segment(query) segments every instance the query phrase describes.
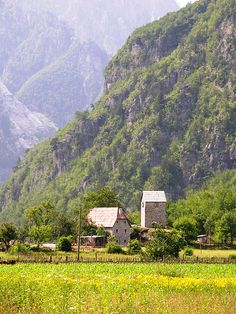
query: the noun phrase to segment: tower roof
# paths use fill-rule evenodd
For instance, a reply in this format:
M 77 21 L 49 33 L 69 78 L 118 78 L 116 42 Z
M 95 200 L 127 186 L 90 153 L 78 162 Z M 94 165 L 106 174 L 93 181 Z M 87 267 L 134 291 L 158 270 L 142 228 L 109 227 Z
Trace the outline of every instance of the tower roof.
M 143 191 L 142 196 L 142 202 L 160 202 L 164 203 L 167 202 L 165 192 L 163 191 Z

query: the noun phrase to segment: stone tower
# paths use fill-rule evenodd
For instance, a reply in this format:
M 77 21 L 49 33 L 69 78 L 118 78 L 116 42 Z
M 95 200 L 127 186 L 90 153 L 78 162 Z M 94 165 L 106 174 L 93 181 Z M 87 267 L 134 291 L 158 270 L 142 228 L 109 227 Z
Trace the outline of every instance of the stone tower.
M 144 227 L 150 228 L 153 226 L 152 223 L 155 222 L 163 226 L 166 226 L 166 196 L 164 191 L 143 191 L 141 201 L 141 226 Z

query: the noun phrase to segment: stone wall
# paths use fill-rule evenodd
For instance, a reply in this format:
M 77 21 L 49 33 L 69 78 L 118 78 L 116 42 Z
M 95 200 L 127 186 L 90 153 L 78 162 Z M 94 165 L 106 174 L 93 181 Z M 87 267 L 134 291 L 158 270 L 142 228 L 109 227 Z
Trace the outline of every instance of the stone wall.
M 121 219 L 117 219 L 117 220 L 112 229 L 112 234 L 116 237 L 117 241 L 120 245 L 122 245 L 126 246 L 130 240 L 130 233 L 131 229 L 129 224 L 127 220 Z
M 148 202 L 144 202 L 146 203 L 142 204 L 141 211 L 141 226 L 144 227 L 151 228 L 153 222 L 158 222 L 156 223 L 163 225 L 161 226 L 166 226 L 166 203 Z

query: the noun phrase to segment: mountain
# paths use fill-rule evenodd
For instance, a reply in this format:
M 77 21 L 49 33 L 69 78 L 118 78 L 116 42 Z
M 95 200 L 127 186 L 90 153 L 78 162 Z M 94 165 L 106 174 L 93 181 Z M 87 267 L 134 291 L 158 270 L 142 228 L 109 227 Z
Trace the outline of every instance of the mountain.
M 106 69 L 106 90 L 91 112 L 77 113 L 77 118 L 63 129 L 52 139 L 38 145 L 27 153 L 10 179 L 0 192 L 1 220 L 19 218 L 24 208 L 45 199 L 51 199 L 60 210 L 72 211 L 78 207 L 85 191 L 94 190 L 106 185 L 117 190 L 125 206 L 135 209 L 139 206 L 140 192 L 144 189 L 165 189 L 169 198 L 176 199 L 184 195 L 186 188 L 196 188 L 219 171 L 236 168 L 236 70 L 236 0 L 200 0 L 195 3 L 135 31 L 123 47 L 111 61 Z
M 31 111 L 42 113 L 58 127 L 65 126 L 74 116 L 78 110 L 86 110 L 96 101 L 103 90 L 104 84 L 103 70 L 107 64 L 109 49 L 105 50 L 105 42 L 113 47 L 112 53 L 119 47 L 136 25 L 141 25 L 169 11 L 179 9 L 174 0 L 166 2 L 158 0 L 147 0 L 144 8 L 143 1 L 138 0 L 133 1 L 109 1 L 105 0 L 81 1 L 46 1 L 42 0 L 32 1 L 0 0 L 0 42 L 5 44 L 0 45 L 0 79 L 10 92 Z M 15 149 L 14 161 L 19 158 L 18 149 Z M 8 168 L 5 173 L 10 173 Z
M 55 122 L 59 126 L 63 126 L 74 117 L 75 112 L 86 108 L 90 108 L 90 106 L 102 92 L 104 81 L 103 70 L 107 62 L 107 54 L 94 43 L 84 44 L 73 43 L 65 54 L 49 65 L 38 72 L 27 81 L 16 94 L 17 98 L 21 101 L 31 110 L 40 111 Z
M 0 81 L 0 145 L 1 149 L 0 160 L 0 181 L 4 180 L 9 174 L 11 169 L 16 163 L 18 156 L 21 156 L 24 152 L 35 144 L 55 133 L 56 129 L 55 125 L 44 116 L 39 113 L 31 111 L 15 98 Z
M 24 12 L 19 2 L 7 0 L 3 0 L 0 5 L 1 6 L 0 17 L 0 40 L 5 44 L 0 47 L 0 71 L 3 83 L 7 86 L 10 91 L 14 93 L 22 86 L 24 82 L 34 74 L 55 60 L 65 52 L 69 48 L 72 43 L 73 32 L 66 23 L 62 21 L 52 14 L 48 13 L 41 15 L 31 12 Z
M 82 42 L 95 42 L 100 48 L 105 50 L 110 55 L 115 53 L 123 44 L 127 38 L 136 28 L 159 18 L 170 12 L 179 10 L 179 6 L 175 0 L 117 0 L 94 0 L 90 1 L 74 0 L 67 1 L 61 0 L 37 0 L 32 3 L 27 0 L 21 0 L 21 7 L 27 12 L 32 10 L 36 12 L 48 11 L 58 15 L 68 22 L 70 26 L 74 29 L 81 43 Z
M 12 93 L 31 110 L 35 110 L 44 114 L 58 126 L 62 127 L 72 119 L 76 111 L 86 109 L 97 100 L 103 89 L 104 84 L 103 71 L 108 61 L 108 54 L 112 53 L 119 48 L 135 27 L 146 23 L 161 16 L 167 12 L 179 9 L 175 1 L 151 0 L 144 2 L 140 0 L 130 1 L 118 1 L 96 0 L 84 2 L 71 0 L 69 3 L 64 1 L 28 1 L 2 0 L 0 15 L 0 40 L 5 43 L 0 49 L 0 68 L 1 80 Z
M 28 10 L 25 9 L 23 2 L 4 0 L 1 5 L 0 18 L 0 40 L 7 44 L 0 48 L 0 56 L 1 60 L 0 67 L 2 69 L 1 78 L 4 85 L 22 102 L 31 110 L 39 112 L 45 115 L 50 119 L 58 126 L 63 126 L 74 117 L 75 112 L 79 110 L 84 110 L 97 100 L 103 89 L 104 83 L 103 71 L 108 61 L 108 57 L 106 53 L 93 42 L 85 43 L 81 43 L 67 22 L 63 20 L 52 12 L 42 11 L 37 12 L 29 8 L 34 5 L 32 1 Z

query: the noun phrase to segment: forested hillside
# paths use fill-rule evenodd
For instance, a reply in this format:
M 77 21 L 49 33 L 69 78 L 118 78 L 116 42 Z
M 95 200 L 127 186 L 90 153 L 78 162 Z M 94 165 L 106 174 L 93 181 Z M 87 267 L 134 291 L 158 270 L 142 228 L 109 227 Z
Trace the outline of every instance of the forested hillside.
M 106 70 L 106 91 L 91 112 L 78 114 L 77 119 L 62 130 L 52 139 L 37 146 L 27 153 L 6 185 L 1 189 L 0 196 L 1 219 L 8 219 L 14 216 L 20 217 L 23 209 L 44 199 L 50 199 L 59 209 L 72 211 L 78 207 L 85 190 L 96 189 L 106 185 L 117 190 L 124 205 L 136 209 L 139 203 L 140 192 L 144 189 L 165 189 L 169 198 L 176 199 L 184 195 L 186 189 L 198 187 L 218 171 L 236 168 L 236 101 L 235 97 L 236 85 L 236 0 L 201 0 L 175 13 L 169 14 L 158 21 L 136 30 L 124 46 L 109 64 Z

